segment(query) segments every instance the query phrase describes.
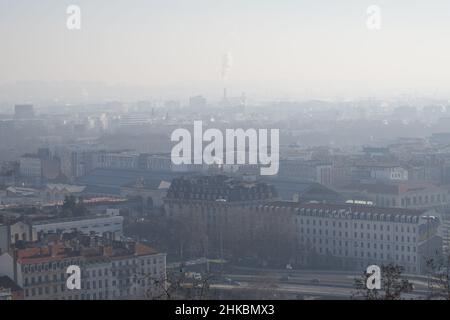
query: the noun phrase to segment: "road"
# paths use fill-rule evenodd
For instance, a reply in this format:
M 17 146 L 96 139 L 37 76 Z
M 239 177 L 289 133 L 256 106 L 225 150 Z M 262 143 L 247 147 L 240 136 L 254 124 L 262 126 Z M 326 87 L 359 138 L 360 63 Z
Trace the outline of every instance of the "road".
M 360 279 L 363 274 L 356 271 L 303 270 L 271 269 L 240 267 L 234 266 L 223 273 L 221 279 L 211 284 L 211 288 L 226 290 L 241 289 L 255 289 L 256 287 L 263 286 L 272 290 L 296 295 L 311 296 L 318 298 L 326 298 L 349 299 L 355 292 L 354 284 L 356 279 Z M 425 276 L 405 274 L 404 276 L 413 284 L 414 288 L 413 293 L 402 295 L 406 299 L 424 299 L 428 292 L 427 287 L 427 279 Z M 205 263 L 205 258 L 190 261 L 184 265 L 193 265 Z M 170 267 L 180 266 L 176 263 L 173 263 Z
M 270 287 L 271 290 L 300 295 L 313 296 L 320 298 L 330 298 L 349 299 L 355 293 L 354 284 L 356 279 L 362 276 L 354 272 L 330 271 L 300 270 L 276 270 L 244 269 L 225 274 L 224 277 L 229 278 L 234 283 L 230 284 L 215 283 L 211 288 L 225 289 L 248 289 L 255 288 L 255 284 L 264 284 Z M 403 296 L 407 299 L 423 299 L 427 293 L 427 281 L 425 277 L 414 275 L 409 275 L 408 278 L 414 286 L 414 292 Z M 289 278 L 285 277 L 289 274 Z

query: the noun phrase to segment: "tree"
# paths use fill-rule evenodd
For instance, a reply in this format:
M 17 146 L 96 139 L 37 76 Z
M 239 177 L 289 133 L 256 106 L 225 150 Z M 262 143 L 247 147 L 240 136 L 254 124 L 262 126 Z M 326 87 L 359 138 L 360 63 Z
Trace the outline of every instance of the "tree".
M 71 213 L 74 209 L 76 206 L 76 200 L 74 196 L 70 195 L 68 196 L 66 195 L 64 199 L 62 207 L 62 211 L 65 212 Z
M 441 299 L 450 300 L 450 255 L 449 255 L 438 258 L 432 259 L 427 260 L 427 266 L 430 271 L 428 284 L 429 294 L 428 299 Z
M 87 215 L 88 211 L 84 203 L 84 199 L 81 197 L 79 197 L 75 207 L 73 211 L 72 212 L 73 216 L 83 216 Z
M 381 266 L 381 290 L 373 289 L 369 289 L 367 286 L 367 281 L 369 278 L 370 274 L 364 273 L 361 278 L 355 280 L 355 286 L 356 292 L 352 296 L 352 298 L 362 298 L 368 300 L 402 300 L 402 294 L 412 292 L 413 287 L 409 280 L 402 277 L 402 275 L 404 268 L 400 266 L 391 264 Z
M 176 300 L 181 299 L 190 300 L 188 299 L 196 300 L 209 299 L 210 283 L 213 277 L 212 275 L 208 274 L 205 275 L 199 280 L 188 278 L 182 265 L 180 265 L 179 269 L 175 269 L 166 274 L 165 278 L 157 278 L 150 274 L 144 273 L 135 275 L 133 279 L 132 283 L 138 283 L 145 284 L 149 279 L 152 284 L 152 288 L 145 292 L 145 299 L 162 300 Z
M 78 197 L 78 201 L 74 196 L 70 195 L 69 196 L 65 196 L 62 207 L 62 215 L 67 216 L 84 216 L 86 215 L 88 211 L 85 205 L 82 197 Z

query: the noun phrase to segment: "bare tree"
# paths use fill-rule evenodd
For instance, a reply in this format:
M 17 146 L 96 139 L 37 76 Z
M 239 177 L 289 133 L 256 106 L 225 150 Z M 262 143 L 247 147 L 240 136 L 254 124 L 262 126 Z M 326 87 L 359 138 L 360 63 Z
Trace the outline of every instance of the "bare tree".
M 197 300 L 208 299 L 209 295 L 210 283 L 213 276 L 207 275 L 198 280 L 187 277 L 181 264 L 179 270 L 175 270 L 167 274 L 165 278 L 157 278 L 149 274 L 143 274 L 135 275 L 133 282 L 144 284 L 150 280 L 152 286 L 145 293 L 145 299 L 162 300 L 174 300 L 183 299 L 190 300 L 188 299 Z
M 400 266 L 391 264 L 381 266 L 381 288 L 380 290 L 368 288 L 367 284 L 370 274 L 364 273 L 361 278 L 355 280 L 355 286 L 356 292 L 352 294 L 352 298 L 360 298 L 368 300 L 402 300 L 402 294 L 412 292 L 413 287 L 409 280 L 402 277 L 402 275 L 404 268 Z
M 427 266 L 430 271 L 428 280 L 429 299 L 441 299 L 450 300 L 450 255 L 449 255 L 438 258 L 432 259 L 427 260 Z

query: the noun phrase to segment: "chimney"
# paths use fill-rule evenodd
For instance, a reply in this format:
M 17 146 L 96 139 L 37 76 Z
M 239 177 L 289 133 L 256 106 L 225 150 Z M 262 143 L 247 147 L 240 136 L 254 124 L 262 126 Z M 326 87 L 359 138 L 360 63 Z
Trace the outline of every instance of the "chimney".
M 227 99 L 227 90 L 228 89 L 224 88 L 223 93 L 223 98 L 225 102 Z

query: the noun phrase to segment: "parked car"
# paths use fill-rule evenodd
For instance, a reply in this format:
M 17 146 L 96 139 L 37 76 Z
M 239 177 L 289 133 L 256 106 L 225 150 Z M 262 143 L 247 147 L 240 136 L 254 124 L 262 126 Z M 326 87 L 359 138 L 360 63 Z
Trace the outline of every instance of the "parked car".
M 187 278 L 189 278 L 199 281 L 203 280 L 202 279 L 202 277 L 200 273 L 194 272 L 188 272 L 185 274 Z

